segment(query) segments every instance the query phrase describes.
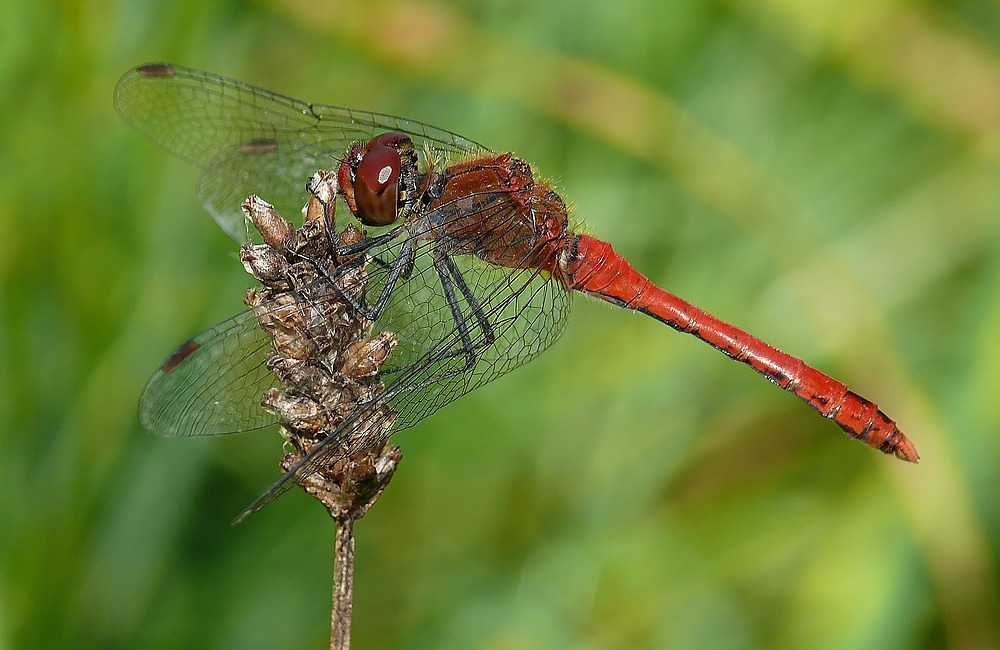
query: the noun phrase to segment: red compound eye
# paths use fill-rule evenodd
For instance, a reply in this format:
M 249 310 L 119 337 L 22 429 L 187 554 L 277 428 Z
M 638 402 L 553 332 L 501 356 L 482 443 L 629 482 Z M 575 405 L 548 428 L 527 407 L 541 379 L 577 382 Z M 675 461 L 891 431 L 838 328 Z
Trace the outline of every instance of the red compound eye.
M 356 215 L 364 225 L 381 226 L 393 223 L 397 219 L 398 182 L 402 160 L 397 150 L 383 144 L 377 144 L 373 141 L 358 165 L 353 190 L 356 207 Z

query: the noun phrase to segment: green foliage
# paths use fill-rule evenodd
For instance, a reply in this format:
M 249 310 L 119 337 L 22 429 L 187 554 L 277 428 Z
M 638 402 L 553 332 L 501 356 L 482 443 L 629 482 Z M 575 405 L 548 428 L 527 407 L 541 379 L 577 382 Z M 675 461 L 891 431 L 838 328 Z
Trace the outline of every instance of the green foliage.
M 895 417 L 923 454 L 920 466 L 905 465 L 845 439 L 836 428 L 741 366 L 653 321 L 578 298 L 564 338 L 537 361 L 468 396 L 397 438 L 405 459 L 380 503 L 359 523 L 354 635 L 357 648 L 914 647 L 1000 646 L 998 425 L 1000 297 L 1000 10 L 992 3 L 821 2 L 445 2 L 53 3 L 15 1 L 0 8 L 0 490 L 0 648 L 323 647 L 328 630 L 332 523 L 302 494 L 288 495 L 235 529 L 228 522 L 278 476 L 279 439 L 273 430 L 216 439 L 156 439 L 139 428 L 134 409 L 146 378 L 179 342 L 239 309 L 248 280 L 229 241 L 196 204 L 195 171 L 156 149 L 118 120 L 110 96 L 117 77 L 132 65 L 160 59 L 211 70 L 305 99 L 399 114 L 458 131 L 495 149 L 516 151 L 559 186 L 587 231 L 613 242 L 640 270 L 678 294 L 849 382 Z

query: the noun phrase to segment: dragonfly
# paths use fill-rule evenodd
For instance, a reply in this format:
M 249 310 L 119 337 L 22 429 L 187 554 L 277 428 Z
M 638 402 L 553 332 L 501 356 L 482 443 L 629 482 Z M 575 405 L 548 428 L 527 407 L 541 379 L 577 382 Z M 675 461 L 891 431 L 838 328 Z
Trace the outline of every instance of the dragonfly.
M 570 229 L 567 206 L 550 184 L 535 177 L 530 164 L 510 153 L 497 153 L 474 140 L 422 122 L 368 111 L 305 102 L 218 75 L 171 64 L 153 62 L 126 71 L 115 88 L 115 105 L 122 118 L 163 149 L 201 168 L 198 197 L 222 230 L 240 243 L 249 238 L 240 204 L 250 194 L 260 195 L 285 215 L 298 213 L 306 198 L 302 183 L 318 169 L 336 170 L 342 200 L 367 234 L 352 250 L 371 261 L 365 295 L 356 304 L 375 329 L 392 330 L 398 341 L 381 371 L 385 382 L 381 398 L 394 412 L 395 422 L 372 436 L 351 436 L 350 428 L 363 425 L 362 413 L 348 418 L 246 510 L 252 513 L 328 463 L 356 450 L 344 445 L 350 439 L 373 445 L 395 432 L 412 426 L 448 403 L 535 358 L 561 335 L 576 291 L 649 316 L 680 332 L 689 334 L 752 369 L 839 426 L 849 437 L 906 461 L 918 462 L 916 447 L 875 403 L 850 390 L 845 384 L 661 288 L 633 268 L 609 243 Z M 140 400 L 139 420 L 151 432 L 175 436 L 217 435 L 257 429 L 276 423 L 277 416 L 260 406 L 261 393 L 279 384 L 264 362 L 272 343 L 251 311 L 244 311 L 202 332 L 180 346 L 151 377 Z

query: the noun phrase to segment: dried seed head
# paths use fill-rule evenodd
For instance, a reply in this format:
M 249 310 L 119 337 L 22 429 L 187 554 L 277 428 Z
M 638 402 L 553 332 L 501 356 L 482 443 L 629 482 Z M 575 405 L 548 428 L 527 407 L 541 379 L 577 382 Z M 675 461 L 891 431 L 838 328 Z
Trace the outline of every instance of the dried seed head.
M 371 324 L 356 307 L 364 301 L 369 278 L 362 252 L 338 258 L 325 228 L 334 226 L 333 213 L 337 191 L 337 174 L 320 171 L 311 178 L 307 187 L 312 195 L 304 211 L 304 225 L 296 231 L 271 205 L 252 195 L 243 204 L 244 211 L 263 236 L 266 245 L 245 245 L 240 254 L 246 269 L 263 283 L 261 288 L 248 291 L 245 301 L 273 342 L 265 362 L 284 388 L 271 388 L 262 395 L 261 405 L 280 417 L 282 434 L 295 450 L 282 458 L 283 469 L 297 472 L 290 478 L 319 498 L 335 517 L 361 517 L 388 481 L 399 459 L 398 448 L 385 446 L 397 416 L 380 398 L 386 389 L 378 372 L 398 342 L 390 331 L 371 336 Z M 365 233 L 350 225 L 336 237 L 338 247 L 364 242 Z
M 327 213 L 332 217 L 338 188 L 337 183 L 336 173 L 326 170 L 320 170 L 308 180 L 306 187 L 312 196 L 306 206 L 305 223 L 322 220 Z
M 243 203 L 241 207 L 245 215 L 254 225 L 261 234 L 265 242 L 276 250 L 283 251 L 295 233 L 293 225 L 282 217 L 274 207 L 256 195 L 250 195 Z
M 246 271 L 261 281 L 277 281 L 287 276 L 287 264 L 285 258 L 269 245 L 261 245 L 245 244 L 240 250 L 240 258 Z
M 381 332 L 376 337 L 357 340 L 351 343 L 343 353 L 341 372 L 346 375 L 357 378 L 372 376 L 378 372 L 389 354 L 398 343 L 397 337 L 390 332 Z

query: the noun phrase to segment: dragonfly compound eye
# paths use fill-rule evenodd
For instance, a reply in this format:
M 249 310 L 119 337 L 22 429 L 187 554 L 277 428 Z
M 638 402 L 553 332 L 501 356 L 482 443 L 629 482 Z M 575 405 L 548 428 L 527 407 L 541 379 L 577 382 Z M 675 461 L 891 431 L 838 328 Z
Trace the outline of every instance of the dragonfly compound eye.
M 357 207 L 356 216 L 366 225 L 376 226 L 392 224 L 396 219 L 398 207 L 398 184 L 402 159 L 397 149 L 381 144 L 376 144 L 368 149 L 358 165 L 354 185 L 354 196 Z

